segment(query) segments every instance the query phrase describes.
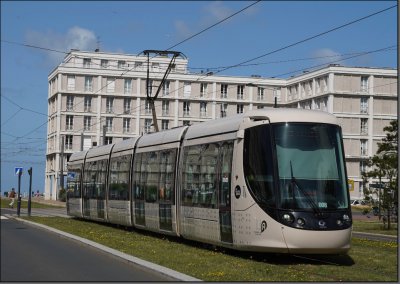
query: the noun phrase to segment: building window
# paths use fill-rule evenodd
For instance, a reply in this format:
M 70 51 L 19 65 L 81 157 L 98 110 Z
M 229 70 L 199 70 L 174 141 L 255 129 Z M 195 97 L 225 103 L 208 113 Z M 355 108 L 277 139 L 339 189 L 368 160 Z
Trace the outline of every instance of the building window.
M 89 58 L 84 58 L 83 61 L 83 67 L 86 68 L 90 68 L 91 63 L 91 59 Z
M 227 93 L 228 85 L 226 84 L 221 84 L 221 98 L 227 98 Z
M 162 103 L 162 115 L 164 116 L 169 115 L 169 101 L 163 100 Z
M 200 102 L 200 117 L 207 117 L 207 103 L 205 102 Z
M 190 124 L 191 126 L 190 121 L 183 121 L 183 126 L 190 126 Z
M 170 83 L 169 81 L 165 81 L 164 85 L 163 86 L 163 96 L 167 96 L 169 95 L 170 87 Z
M 258 87 L 257 98 L 258 101 L 260 101 L 264 100 L 264 88 Z
M 74 101 L 74 97 L 72 96 L 67 96 L 66 110 L 69 111 L 73 111 Z
M 151 101 L 147 100 L 145 102 L 145 114 L 151 114 L 151 109 L 150 102 Z
M 112 144 L 113 142 L 113 137 L 105 137 L 105 145 Z
M 312 95 L 312 81 L 309 81 L 308 84 L 307 94 L 310 96 Z
M 106 131 L 108 132 L 112 132 L 113 130 L 113 118 L 111 117 L 107 117 L 106 120 Z
M 92 98 L 89 96 L 85 96 L 84 101 L 84 111 L 87 112 L 91 112 Z
M 93 89 L 93 77 L 91 76 L 85 76 L 85 91 L 92 91 Z
M 67 115 L 66 118 L 66 130 L 73 130 L 73 116 L 71 115 Z
M 361 79 L 361 91 L 363 92 L 367 92 L 368 90 L 368 76 L 362 76 Z
M 107 78 L 107 93 L 113 93 L 115 90 L 115 78 Z
M 112 113 L 113 111 L 113 101 L 114 99 L 110 97 L 107 97 L 106 100 L 106 112 L 108 113 Z
M 361 131 L 361 135 L 364 135 L 368 134 L 368 119 L 364 118 L 361 118 L 361 128 L 360 126 Z
M 184 85 L 184 97 L 190 97 L 191 93 L 191 83 L 189 82 L 185 82 Z
M 159 72 L 160 70 L 160 64 L 158 63 L 152 63 L 152 71 L 155 72 Z
M 101 67 L 104 68 L 108 68 L 109 65 L 107 64 L 109 64 L 108 61 L 109 60 L 106 60 L 102 59 L 101 62 Z
M 244 107 L 244 105 L 242 104 L 238 104 L 237 107 L 237 112 L 238 114 L 243 113 Z
M 126 62 L 124 61 L 118 61 L 118 69 L 122 69 L 126 67 Z
M 200 97 L 205 97 L 207 94 L 207 83 L 201 83 L 200 86 Z
M 321 80 L 322 79 L 318 78 L 316 80 L 316 92 L 319 93 L 321 92 Z
M 273 90 L 273 92 L 274 100 L 276 97 L 276 101 L 279 102 L 281 101 L 281 89 L 279 88 L 277 88 Z
M 190 102 L 183 102 L 183 116 L 189 116 L 190 114 Z
M 166 130 L 169 129 L 169 120 L 162 120 L 162 130 Z
M 257 109 L 264 109 L 264 106 L 263 105 L 259 105 L 258 104 Z
M 125 79 L 124 82 L 124 93 L 127 94 L 131 94 L 132 90 L 132 79 Z
M 125 114 L 129 114 L 131 111 L 131 99 L 129 98 L 124 98 L 124 112 Z
M 237 99 L 242 100 L 244 97 L 244 85 L 238 85 L 237 88 Z
M 366 161 L 362 160 L 361 162 L 360 160 L 360 176 L 364 175 L 362 174 L 365 173 L 366 169 Z
M 75 76 L 72 76 L 68 75 L 67 78 L 67 90 L 70 91 L 74 91 L 75 89 Z
M 65 138 L 65 149 L 68 150 L 72 150 L 73 140 L 73 136 L 71 135 L 66 135 Z
M 141 68 L 143 64 L 142 62 L 135 62 L 134 64 L 134 68 L 137 72 L 140 68 L 141 70 Z
M 361 139 L 360 142 L 360 152 L 361 156 L 367 156 L 368 154 L 368 140 L 364 139 Z
M 145 119 L 145 123 L 144 130 L 145 133 L 149 133 L 151 130 L 152 120 L 150 119 Z
M 89 131 L 91 130 L 91 117 L 89 116 L 84 116 L 84 130 Z
M 314 102 L 314 109 L 315 109 L 319 110 L 320 108 L 320 103 L 321 105 L 320 99 L 315 99 Z
M 131 119 L 129 118 L 123 118 L 123 132 L 125 133 L 129 133 L 130 131 L 130 125 Z
M 367 114 L 368 112 L 368 98 L 366 97 L 361 97 L 360 102 L 360 112 L 364 114 Z
M 149 94 L 150 96 L 152 95 L 153 81 L 154 80 L 149 80 L 151 79 L 147 80 L 145 81 L 147 81 L 146 94 Z
M 227 108 L 228 104 L 223 103 L 222 105 L 221 103 L 221 110 L 220 108 L 221 112 L 221 118 L 224 117 L 228 116 L 227 115 Z

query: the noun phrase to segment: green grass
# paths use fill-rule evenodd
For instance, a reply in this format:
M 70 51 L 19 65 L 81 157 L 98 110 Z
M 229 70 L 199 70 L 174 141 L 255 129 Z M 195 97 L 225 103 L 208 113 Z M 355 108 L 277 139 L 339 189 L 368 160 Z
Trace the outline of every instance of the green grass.
M 178 238 L 168 237 L 143 231 L 130 230 L 83 220 L 54 217 L 31 217 L 26 219 L 53 227 L 96 242 L 142 259 L 153 262 L 206 281 L 336 281 L 398 281 L 397 242 L 383 242 L 352 238 L 352 248 L 348 255 L 332 256 L 311 256 L 305 255 L 299 256 L 237 252 L 214 248 L 194 242 L 184 241 Z
M 44 204 L 32 201 L 31 202 L 31 208 L 59 208 L 59 206 L 50 205 L 48 204 Z M 10 198 L 6 198 L 2 197 L 1 200 L 1 208 L 9 208 L 9 205 L 11 201 Z M 28 208 L 28 202 L 25 200 L 21 200 L 21 208 Z M 17 203 L 18 201 L 16 197 L 14 203 L 14 208 L 17 208 Z
M 391 229 L 389 230 L 384 228 L 383 222 L 381 221 L 363 221 L 353 220 L 353 231 L 371 233 L 381 234 L 392 235 L 397 235 L 398 233 L 397 228 L 398 230 L 398 224 L 396 223 L 391 223 Z

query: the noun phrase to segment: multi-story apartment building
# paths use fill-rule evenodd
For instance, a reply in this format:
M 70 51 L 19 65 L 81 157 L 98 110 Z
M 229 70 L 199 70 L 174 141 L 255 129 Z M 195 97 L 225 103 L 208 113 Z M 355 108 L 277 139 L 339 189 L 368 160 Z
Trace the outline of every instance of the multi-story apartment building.
M 365 160 L 376 152 L 378 143 L 384 136 L 383 127 L 389 124 L 390 120 L 397 119 L 397 69 L 345 67 L 334 65 L 287 79 L 263 78 L 256 76 L 247 77 L 217 76 L 210 73 L 192 74 L 187 71 L 187 59 L 178 58 L 161 91 L 155 104 L 159 128 L 161 130 L 245 112 L 251 109 L 273 107 L 275 99 L 279 107 L 316 109 L 337 115 L 343 130 L 348 177 L 355 182 L 350 195 L 361 198 L 363 189 L 361 174 L 365 167 Z M 72 153 L 95 146 L 114 142 L 153 131 L 151 106 L 146 99 L 147 58 L 142 56 L 96 52 L 83 52 L 72 50 L 63 61 L 49 76 L 48 105 L 49 120 L 48 127 L 46 165 L 45 198 L 56 200 L 62 174 L 66 175 L 66 163 Z M 153 95 L 157 90 L 170 59 L 158 56 L 150 59 L 150 90 Z M 60 159 L 62 152 L 64 158 Z

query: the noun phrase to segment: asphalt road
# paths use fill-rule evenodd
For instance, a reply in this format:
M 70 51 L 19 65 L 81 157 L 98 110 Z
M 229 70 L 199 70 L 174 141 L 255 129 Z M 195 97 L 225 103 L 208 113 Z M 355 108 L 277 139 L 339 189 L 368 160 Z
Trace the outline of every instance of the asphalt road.
M 177 281 L 155 271 L 149 270 L 105 253 L 98 250 L 52 233 L 12 219 L 1 219 L 1 281 L 33 281 L 37 282 L 46 281 L 128 281 Z

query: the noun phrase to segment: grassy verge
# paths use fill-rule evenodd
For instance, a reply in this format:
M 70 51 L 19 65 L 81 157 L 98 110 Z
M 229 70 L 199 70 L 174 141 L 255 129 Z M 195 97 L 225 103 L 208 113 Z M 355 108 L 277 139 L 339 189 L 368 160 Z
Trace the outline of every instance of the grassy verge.
M 398 224 L 396 223 L 391 223 L 391 229 L 389 230 L 384 228 L 383 222 L 381 221 L 359 221 L 355 220 L 354 222 L 353 220 L 353 230 L 359 232 L 373 233 L 380 234 L 393 235 L 397 235 L 398 233 L 397 228 L 398 230 Z
M 46 204 L 38 203 L 40 202 L 31 201 L 31 208 L 60 208 L 57 206 Z M 2 196 L 1 201 L 1 208 L 9 208 L 9 203 L 12 201 L 8 198 L 3 198 Z M 21 200 L 21 208 L 27 208 L 28 206 L 28 202 L 25 200 Z M 14 208 L 17 208 L 17 197 L 14 202 Z
M 113 226 L 75 219 L 69 219 L 54 217 L 31 217 L 26 219 L 47 225 L 102 244 L 123 252 L 181 272 L 206 281 L 336 281 L 397 281 L 398 277 L 397 242 L 386 242 L 370 241 L 354 238 L 352 242 L 352 248 L 348 255 L 334 256 L 311 256 L 305 255 L 299 256 L 236 252 L 220 249 L 214 249 L 198 243 L 185 241 L 177 238 L 167 237 L 142 231 L 127 230 Z

